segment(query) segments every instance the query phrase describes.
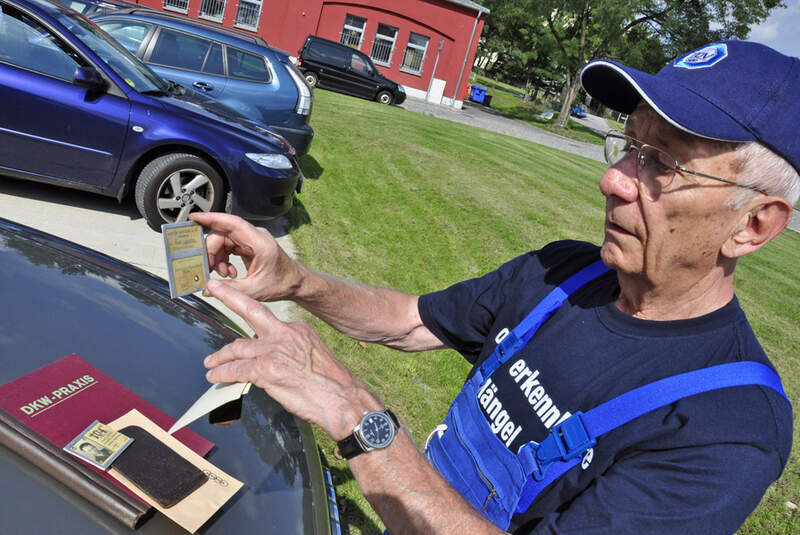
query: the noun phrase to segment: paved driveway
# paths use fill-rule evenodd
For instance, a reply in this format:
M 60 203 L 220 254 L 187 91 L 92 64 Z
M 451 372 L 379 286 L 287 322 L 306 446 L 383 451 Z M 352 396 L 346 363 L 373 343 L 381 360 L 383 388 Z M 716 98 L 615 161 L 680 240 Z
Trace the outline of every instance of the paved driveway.
M 423 113 L 436 117 L 477 127 L 537 143 L 599 161 L 605 161 L 602 146 L 568 139 L 538 128 L 522 121 L 505 117 L 495 110 L 476 103 L 466 102 L 460 111 L 447 106 L 426 105 L 422 100 L 408 98 L 400 107 L 414 112 Z

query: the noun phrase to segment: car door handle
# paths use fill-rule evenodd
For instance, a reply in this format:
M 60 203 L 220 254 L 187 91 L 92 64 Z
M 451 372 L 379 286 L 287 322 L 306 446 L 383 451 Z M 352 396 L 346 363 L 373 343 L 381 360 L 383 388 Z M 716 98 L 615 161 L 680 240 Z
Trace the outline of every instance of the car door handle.
M 201 82 L 197 81 L 199 82 L 194 82 L 192 85 L 197 88 L 206 91 L 213 91 L 214 87 L 211 85 L 205 82 Z

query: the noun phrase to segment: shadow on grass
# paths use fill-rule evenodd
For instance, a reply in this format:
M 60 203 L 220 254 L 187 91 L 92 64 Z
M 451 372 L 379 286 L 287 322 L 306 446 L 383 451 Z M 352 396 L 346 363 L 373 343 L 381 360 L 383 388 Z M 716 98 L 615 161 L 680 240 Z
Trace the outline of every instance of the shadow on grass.
M 383 535 L 383 529 L 376 524 L 360 507 L 359 504 L 351 500 L 340 495 L 337 495 L 337 501 L 341 521 L 342 535 L 350 535 L 350 525 L 356 526 L 362 535 Z M 328 465 L 333 483 L 335 487 L 354 479 L 354 477 L 349 469 Z
M 313 156 L 307 154 L 297 159 L 305 178 L 315 180 L 319 179 L 323 173 L 324 170 Z
M 294 230 L 305 224 L 311 223 L 311 219 L 309 214 L 299 197 L 295 195 L 293 206 L 285 216 L 287 226 L 287 230 Z
M 520 105 L 502 109 L 500 112 L 509 117 L 534 124 L 534 126 L 542 126 L 550 123 L 551 122 L 540 117 L 541 112 L 532 106 L 522 104 Z
M 600 144 L 604 144 L 604 137 L 605 133 L 586 126 L 575 121 L 570 120 L 566 129 L 565 130 L 571 133 L 573 138 L 591 143 Z M 566 133 L 564 135 L 570 135 Z

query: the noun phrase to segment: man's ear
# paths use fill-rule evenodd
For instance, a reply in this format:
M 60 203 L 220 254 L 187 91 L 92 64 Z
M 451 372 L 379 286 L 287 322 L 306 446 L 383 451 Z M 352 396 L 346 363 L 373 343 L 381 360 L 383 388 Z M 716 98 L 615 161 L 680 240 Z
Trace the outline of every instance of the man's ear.
M 738 258 L 756 251 L 770 241 L 784 229 L 790 221 L 792 216 L 792 207 L 785 199 L 773 196 L 758 196 L 747 211 L 742 212 L 741 219 L 722 248 L 722 254 L 730 258 Z

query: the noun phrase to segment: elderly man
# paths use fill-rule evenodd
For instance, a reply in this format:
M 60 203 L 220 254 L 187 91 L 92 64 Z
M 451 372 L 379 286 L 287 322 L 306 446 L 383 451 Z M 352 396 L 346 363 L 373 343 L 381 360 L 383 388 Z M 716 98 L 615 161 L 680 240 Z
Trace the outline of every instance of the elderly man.
M 733 277 L 737 259 L 764 246 L 786 226 L 799 193 L 800 146 L 794 133 L 800 90 L 800 61 L 753 43 L 730 41 L 713 44 L 679 58 L 653 76 L 610 61 L 592 61 L 581 75 L 587 92 L 605 104 L 631 115 L 624 132 L 608 133 L 605 152 L 611 165 L 599 182 L 606 201 L 605 237 L 601 247 L 574 241 L 556 242 L 507 262 L 494 272 L 421 297 L 360 285 L 312 271 L 285 255 L 269 235 L 229 215 L 193 214 L 192 219 L 213 229 L 208 239 L 210 263 L 227 280 L 209 282 L 208 291 L 246 319 L 259 337 L 235 342 L 206 358 L 209 381 L 250 381 L 266 390 L 290 412 L 320 426 L 337 442 L 363 492 L 392 533 L 729 533 L 736 530 L 785 466 L 791 446 L 792 411 L 781 386 L 734 295 Z M 466 383 L 422 455 L 382 402 L 341 365 L 307 325 L 281 323 L 256 302 L 289 298 L 352 338 L 413 352 L 450 346 L 475 365 Z M 242 255 L 249 272 L 241 279 L 228 261 L 231 254 Z

